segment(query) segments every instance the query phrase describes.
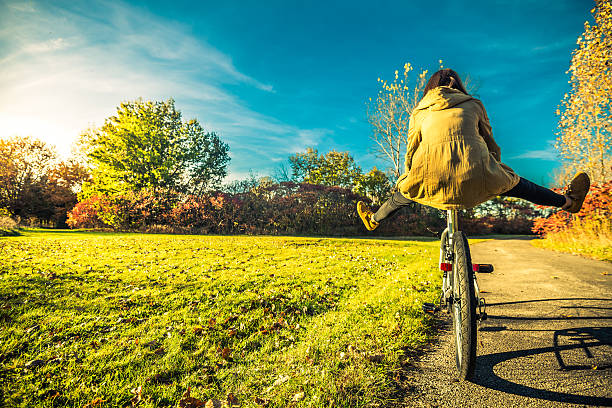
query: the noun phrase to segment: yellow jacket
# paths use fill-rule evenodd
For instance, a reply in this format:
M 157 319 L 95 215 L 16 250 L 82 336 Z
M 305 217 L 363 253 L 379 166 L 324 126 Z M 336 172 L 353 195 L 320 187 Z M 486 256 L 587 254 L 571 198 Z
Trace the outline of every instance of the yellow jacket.
M 425 205 L 441 209 L 461 209 L 473 207 L 511 189 L 519 182 L 519 178 L 511 168 L 500 162 L 500 148 L 494 141 L 487 114 L 481 101 L 452 88 L 443 86 L 430 90 L 413 111 L 410 120 L 408 135 L 408 146 L 405 158 L 405 171 L 396 184 L 405 197 Z

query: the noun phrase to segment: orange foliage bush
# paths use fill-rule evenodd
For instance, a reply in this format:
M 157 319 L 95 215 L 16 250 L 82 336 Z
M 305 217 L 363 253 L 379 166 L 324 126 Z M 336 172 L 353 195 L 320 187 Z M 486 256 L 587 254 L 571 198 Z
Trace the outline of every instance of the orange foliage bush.
M 612 219 L 612 180 L 600 185 L 593 185 L 585 199 L 583 206 L 580 212 L 574 215 L 568 213 L 564 211 L 558 211 L 546 218 L 538 218 L 534 220 L 534 224 L 532 230 L 535 233 L 543 235 L 550 233 L 559 232 L 571 228 L 576 225 L 589 221 L 600 221 Z
M 88 199 L 77 203 L 68 214 L 68 217 L 66 223 L 71 228 L 98 228 L 111 227 L 107 223 L 103 221 L 103 212 L 113 211 L 110 200 L 106 197 L 98 195 L 94 195 Z

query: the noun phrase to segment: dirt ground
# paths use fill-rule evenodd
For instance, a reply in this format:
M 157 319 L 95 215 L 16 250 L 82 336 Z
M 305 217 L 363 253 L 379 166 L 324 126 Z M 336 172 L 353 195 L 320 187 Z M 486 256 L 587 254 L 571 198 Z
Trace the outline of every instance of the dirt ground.
M 561 407 L 612 406 L 612 264 L 567 254 L 558 253 L 533 247 L 527 239 L 497 239 L 471 245 L 473 263 L 493 263 L 496 272 L 478 275 L 479 285 L 487 302 L 488 319 L 481 323 L 478 335 L 477 366 L 473 382 L 457 382 L 450 315 L 439 311 L 441 334 L 431 349 L 406 368 L 404 384 L 405 392 L 397 406 L 406 407 Z

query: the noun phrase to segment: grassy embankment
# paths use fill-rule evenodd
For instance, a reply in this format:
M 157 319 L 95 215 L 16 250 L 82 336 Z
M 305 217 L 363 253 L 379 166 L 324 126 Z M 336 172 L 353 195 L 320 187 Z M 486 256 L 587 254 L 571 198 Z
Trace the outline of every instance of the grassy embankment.
M 570 228 L 554 233 L 547 233 L 544 239 L 531 241 L 533 245 L 541 248 L 545 248 L 557 251 L 587 256 L 596 259 L 612 262 L 612 220 L 598 217 L 599 218 L 585 218 L 584 220 L 576 221 Z
M 440 276 L 435 267 L 437 242 L 234 236 L 151 235 L 38 231 L 22 231 L 22 236 L 0 238 L 0 399 L 8 406 L 128 406 L 139 400 L 138 407 L 175 407 L 188 386 L 192 396 L 205 401 L 209 398 L 234 401 L 244 407 L 373 406 L 389 403 L 397 389 L 397 374 L 412 352 L 421 346 L 431 333 L 432 320 L 421 311 L 422 301 L 436 301 Z

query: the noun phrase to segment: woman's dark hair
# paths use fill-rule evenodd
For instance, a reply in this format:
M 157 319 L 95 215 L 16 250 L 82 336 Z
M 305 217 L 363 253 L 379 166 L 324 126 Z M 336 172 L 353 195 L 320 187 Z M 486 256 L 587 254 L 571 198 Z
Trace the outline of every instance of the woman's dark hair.
M 441 86 L 447 86 L 458 90 L 462 92 L 467 95 L 468 93 L 463 84 L 458 74 L 454 70 L 446 68 L 436 72 L 431 76 L 429 80 L 423 91 L 423 97 L 432 89 Z

